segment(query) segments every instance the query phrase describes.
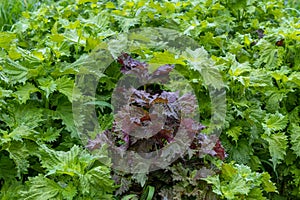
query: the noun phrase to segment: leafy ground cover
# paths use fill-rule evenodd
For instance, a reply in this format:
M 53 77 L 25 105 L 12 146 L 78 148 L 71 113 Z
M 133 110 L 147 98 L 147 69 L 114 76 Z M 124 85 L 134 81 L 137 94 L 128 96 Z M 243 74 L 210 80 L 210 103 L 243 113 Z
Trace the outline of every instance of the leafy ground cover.
M 0 199 L 7 199 L 171 199 L 296 199 L 300 197 L 299 161 L 300 145 L 299 89 L 300 85 L 300 30 L 299 5 L 293 1 L 257 0 L 231 1 L 127 1 L 62 0 L 38 5 L 33 1 L 20 1 L 20 4 L 1 3 L 1 8 L 0 57 Z M 189 51 L 193 58 L 219 71 L 223 81 L 218 83 L 210 73 L 199 76 L 193 67 L 174 51 L 144 48 L 130 52 L 115 60 L 100 78 L 96 91 L 96 107 L 98 123 L 115 144 L 122 148 L 135 150 L 148 144 L 147 152 L 171 143 L 174 136 L 170 129 L 176 130 L 177 121 L 175 108 L 168 116 L 169 122 L 157 137 L 153 137 L 144 143 L 126 135 L 115 127 L 110 102 L 113 90 L 126 71 L 136 67 L 140 70 L 146 69 L 147 63 L 159 62 L 158 74 L 169 72 L 174 68 L 184 76 L 195 92 L 199 107 L 199 127 L 191 132 L 197 132 L 191 153 L 178 159 L 167 168 L 147 173 L 133 174 L 114 170 L 107 145 L 97 146 L 98 157 L 88 150 L 79 136 L 77 122 L 73 117 L 72 103 L 75 97 L 73 91 L 80 67 L 89 62 L 89 54 L 114 36 L 142 27 L 162 27 L 176 30 L 194 39 L 201 48 Z M 135 97 L 131 103 L 143 110 L 141 115 L 126 125 L 132 128 L 132 123 L 142 127 L 149 122 L 148 108 L 152 101 L 167 107 L 173 107 L 171 99 L 178 98 L 171 88 L 153 85 L 134 90 Z M 210 127 L 211 103 L 207 85 L 226 87 L 226 116 L 224 126 Z M 205 144 L 210 144 L 214 151 L 200 156 L 199 151 L 203 150 Z M 210 132 L 215 129 L 222 130 L 220 138 L 213 138 Z M 97 140 L 87 146 L 91 149 L 95 148 Z M 8 16 L 6 7 L 12 9 Z M 23 8 L 12 7 L 23 4 Z M 28 4 L 37 5 L 29 9 Z M 139 72 L 138 76 L 146 75 Z M 131 61 L 134 65 L 128 66 Z
M 23 11 L 33 11 L 37 9 L 42 3 L 50 4 L 52 1 L 54 4 L 55 0 L 45 0 L 41 1 L 33 0 L 20 0 L 22 1 L 14 0 L 2 0 L 0 6 L 0 26 L 2 31 L 6 30 L 10 30 L 13 24 L 16 23 L 21 16 Z

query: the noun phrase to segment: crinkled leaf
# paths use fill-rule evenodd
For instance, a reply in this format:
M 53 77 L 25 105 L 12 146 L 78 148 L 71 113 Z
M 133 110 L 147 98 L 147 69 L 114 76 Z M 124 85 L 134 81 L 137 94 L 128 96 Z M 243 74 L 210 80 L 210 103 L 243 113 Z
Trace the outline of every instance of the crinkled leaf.
M 154 51 L 153 56 L 149 62 L 149 68 L 150 72 L 154 72 L 158 70 L 160 66 L 167 64 L 176 64 L 185 65 L 183 58 L 176 58 L 176 56 L 170 52 L 169 51 L 166 51 L 162 52 L 155 52 Z
M 50 77 L 46 77 L 48 78 L 42 78 L 38 79 L 39 84 L 40 84 L 39 88 L 43 90 L 45 92 L 46 98 L 48 98 L 50 94 L 54 92 L 56 90 L 57 86 L 57 85 L 54 80 Z
M 58 91 L 63 94 L 67 96 L 70 102 L 72 102 L 73 98 L 74 98 L 73 96 L 74 80 L 72 80 L 72 79 L 65 76 L 62 77 L 56 80 L 55 81 L 56 86 Z
M 228 130 L 226 132 L 227 135 L 232 137 L 233 139 L 233 141 L 237 142 L 239 137 L 242 133 L 242 127 L 238 126 L 233 126 L 235 127 L 232 127 Z
M 247 196 L 247 200 L 267 200 L 267 198 L 263 196 L 263 191 L 259 188 L 255 188 L 251 190 Z
M 14 33 L 8 32 L 0 32 L 0 47 L 5 49 L 8 50 L 12 43 L 12 41 L 16 39 L 17 37 L 18 36 Z
M 225 179 L 229 179 L 233 178 L 234 174 L 235 176 L 237 172 L 237 169 L 233 166 L 230 164 L 224 163 L 222 166 L 222 172 L 221 177 L 222 175 Z
M 223 194 L 223 196 L 227 199 L 235 199 L 235 195 L 241 194 L 248 195 L 248 192 L 249 194 L 251 188 L 250 187 L 246 182 L 245 180 L 239 177 L 235 177 L 228 185 L 221 186 L 221 190 Z
M 23 83 L 24 85 L 25 81 L 27 81 L 30 76 L 29 71 L 30 70 L 26 68 L 16 61 L 15 61 L 8 59 L 7 60 L 6 65 L 4 69 L 3 70 L 5 74 L 7 74 L 8 79 L 11 84 L 19 83 Z
M 25 105 L 27 106 L 17 105 L 19 106 L 15 106 L 14 114 L 14 118 L 16 123 L 16 127 L 19 126 L 24 125 L 28 127 L 32 130 L 40 125 L 41 122 L 45 120 L 43 117 L 43 110 L 32 106 L 33 105 Z
M 23 198 L 24 196 L 24 200 L 28 200 L 53 199 L 61 199 L 65 198 L 71 200 L 75 196 L 77 192 L 77 188 L 76 188 L 70 183 L 66 186 L 61 185 L 55 181 L 41 175 L 38 176 L 29 178 L 29 180 L 27 183 L 29 187 L 29 191 L 23 191 L 22 194 Z
M 287 136 L 283 133 L 278 133 L 274 134 L 268 135 L 265 134 L 261 137 L 264 139 L 269 143 L 269 150 L 273 164 L 274 169 L 276 168 L 277 164 L 280 164 L 283 159 L 284 161 L 285 154 L 286 156 L 286 152 L 288 141 L 287 143 L 288 139 Z
M 285 126 L 286 128 L 288 122 L 288 118 L 281 114 L 282 113 L 277 112 L 274 114 L 270 114 L 265 117 L 265 124 L 263 125 L 265 130 L 267 134 L 273 131 L 277 131 L 285 129 Z
M 110 169 L 106 166 L 98 166 L 91 168 L 91 167 L 97 159 L 97 157 L 92 156 L 85 150 L 77 146 L 73 146 L 70 150 L 66 152 L 62 151 L 55 151 L 43 145 L 41 155 L 41 160 L 42 166 L 46 168 L 47 175 L 59 174 L 63 174 L 75 178 L 79 178 L 80 189 L 81 193 L 85 194 L 89 194 L 90 191 L 96 191 L 96 188 L 103 188 L 99 192 L 100 196 L 113 191 L 114 189 L 113 182 L 110 176 Z M 92 196 L 97 194 L 91 194 Z M 105 155 L 102 156 L 105 157 Z
M 66 102 L 59 104 L 57 108 L 53 117 L 56 119 L 60 119 L 62 120 L 64 125 L 65 125 L 67 130 L 71 133 L 72 137 L 76 138 L 79 137 L 74 121 L 73 115 L 72 106 L 70 103 Z
M 271 181 L 271 177 L 267 172 L 263 172 L 265 173 L 262 173 L 262 181 L 264 190 L 268 192 L 276 192 L 277 190 L 276 186 L 274 185 L 276 184 Z
M 214 175 L 216 176 L 210 176 L 206 178 L 202 179 L 205 180 L 208 184 L 212 184 L 213 186 L 213 191 L 214 193 L 220 195 L 221 197 L 222 193 L 221 188 L 221 183 L 219 177 L 219 175 Z
M 6 149 L 9 153 L 9 157 L 14 161 L 17 169 L 17 176 L 21 178 L 21 174 L 27 173 L 29 165 L 28 157 L 30 153 L 27 147 L 28 143 L 14 142 L 14 145 L 9 147 L 10 148 Z
M 26 188 L 24 186 L 21 181 L 17 181 L 12 179 L 12 181 L 4 181 L 4 185 L 2 185 L 0 192 L 0 199 L 3 200 L 21 199 L 22 199 L 20 192 L 21 191 Z
M 208 57 L 208 55 L 207 51 L 203 48 L 199 48 L 194 50 L 188 49 L 183 53 L 183 57 L 189 62 L 192 68 L 196 71 L 200 72 L 201 75 L 206 85 L 210 86 L 216 89 L 220 89 L 224 87 L 223 79 L 218 69 L 214 65 L 214 64 L 213 60 Z
M 31 94 L 39 91 L 39 89 L 34 86 L 34 85 L 30 83 L 27 83 L 23 86 L 18 87 L 18 90 L 12 95 L 14 96 L 19 100 L 21 104 L 27 103 L 25 102 L 30 99 L 30 96 Z
M 290 129 L 289 130 L 290 134 L 291 134 L 290 136 L 292 147 L 291 147 L 295 154 L 299 157 L 300 157 L 300 127 L 295 124 L 292 124 Z
M 143 173 L 135 173 L 132 177 L 135 181 L 136 179 L 136 182 L 140 184 L 142 186 L 144 186 L 147 180 L 148 179 L 147 174 Z
M 48 129 L 47 127 L 47 130 L 43 132 L 38 134 L 37 136 L 37 140 L 40 140 L 46 142 L 53 142 L 57 140 L 60 135 L 60 134 L 62 130 L 63 129 L 57 129 L 53 127 L 49 127 Z

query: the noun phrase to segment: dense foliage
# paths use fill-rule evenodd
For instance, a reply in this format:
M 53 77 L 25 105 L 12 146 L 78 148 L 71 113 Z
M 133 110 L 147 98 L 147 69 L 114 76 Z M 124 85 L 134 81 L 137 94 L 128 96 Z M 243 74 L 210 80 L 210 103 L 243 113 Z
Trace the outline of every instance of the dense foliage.
M 86 0 L 61 0 L 47 4 L 34 4 L 30 9 L 26 7 L 30 1 L 21 1 L 23 8 L 14 7 L 16 15 L 7 15 L 4 7 L 12 9 L 13 4 L 1 4 L 0 17 L 7 22 L 1 21 L 0 41 L 0 199 L 8 199 L 144 199 L 158 198 L 173 199 L 293 199 L 300 198 L 299 158 L 300 154 L 300 119 L 299 115 L 300 61 L 300 25 L 299 6 L 291 1 L 258 0 L 226 1 L 211 0 L 171 1 L 108 1 Z M 88 63 L 91 52 L 119 33 L 125 33 L 132 29 L 143 27 L 162 27 L 176 30 L 194 39 L 201 48 L 190 50 L 184 55 L 177 52 L 160 49 L 156 50 L 145 48 L 129 52 L 136 63 L 159 63 L 162 71 L 169 71 L 174 68 L 184 76 L 194 90 L 199 104 L 200 123 L 208 128 L 198 127 L 200 146 L 193 146 L 194 151 L 188 155 L 181 157 L 166 169 L 143 174 L 132 174 L 113 170 L 108 152 L 108 147 L 104 145 L 97 151 L 101 158 L 92 154 L 81 141 L 72 111 L 73 93 L 75 78 L 81 67 Z M 96 98 L 97 117 L 102 130 L 108 130 L 106 134 L 111 135 L 118 144 L 127 148 L 138 149 L 142 144 L 123 134 L 120 130 L 112 131 L 114 120 L 110 103 L 112 92 L 122 74 L 128 69 L 120 58 L 119 63 L 115 60 L 99 80 Z M 207 85 L 226 88 L 227 108 L 225 126 L 210 127 L 211 103 Z M 169 107 L 167 99 L 177 91 L 151 85 L 149 90 L 135 90 L 136 99 L 131 102 L 146 111 L 152 101 Z M 200 77 L 192 65 L 185 60 L 189 56 L 207 67 L 219 70 L 222 76 L 223 82 L 217 82 L 213 75 L 205 72 Z M 148 151 L 172 141 L 173 133 L 169 131 L 162 131 L 159 136 L 151 138 Z M 215 153 L 198 156 L 204 143 L 214 148 Z M 209 134 L 216 129 L 222 130 L 220 141 Z M 138 124 L 147 123 L 147 115 L 139 118 L 134 123 Z M 167 120 L 177 123 L 172 112 Z M 177 129 L 167 124 L 166 129 Z M 223 160 L 225 156 L 223 145 L 228 156 Z M 12 16 L 10 20 L 6 16 Z
M 6 0 L 2 0 L 0 4 L 0 30 L 2 31 L 7 30 L 11 30 L 12 27 L 14 23 L 16 23 L 21 16 L 23 11 L 33 11 L 40 7 L 43 3 L 47 3 L 47 4 L 55 2 L 55 0 Z

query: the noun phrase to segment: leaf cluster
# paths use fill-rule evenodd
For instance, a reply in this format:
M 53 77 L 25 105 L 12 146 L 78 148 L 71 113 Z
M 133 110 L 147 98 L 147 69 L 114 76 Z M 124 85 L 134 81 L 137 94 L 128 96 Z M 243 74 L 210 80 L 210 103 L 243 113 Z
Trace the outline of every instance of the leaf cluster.
M 81 95 L 73 91 L 76 76 L 80 67 L 90 63 L 88 54 L 97 47 L 103 45 L 111 36 L 140 27 L 161 27 L 174 29 L 194 39 L 202 48 L 193 48 L 179 52 L 164 50 L 164 44 L 155 44 L 161 48 L 155 52 L 151 49 L 133 50 L 139 59 L 148 63 L 153 73 L 157 69 L 160 76 L 172 69 L 171 65 L 188 79 L 197 96 L 201 123 L 209 128 L 202 133 L 210 133 L 222 129 L 221 140 L 228 155 L 226 162 L 234 161 L 238 164 L 225 164 L 220 167 L 221 173 L 206 179 L 213 185 L 213 196 L 206 196 L 198 189 L 204 180 L 197 179 L 195 183 L 195 174 L 214 174 L 209 162 L 205 169 L 195 167 L 193 163 L 199 163 L 201 159 L 195 155 L 201 151 L 204 143 L 215 148 L 215 153 L 222 158 L 225 153 L 215 140 L 201 136 L 196 143 L 191 155 L 198 158 L 193 162 L 187 158 L 170 167 L 167 174 L 173 179 L 163 176 L 165 172 L 159 171 L 147 185 L 145 176 L 139 175 L 116 179 L 126 191 L 136 187 L 138 191 L 130 197 L 141 196 L 141 190 L 152 196 L 157 180 L 165 180 L 161 185 L 168 186 L 157 193 L 166 198 L 211 198 L 217 194 L 223 198 L 270 198 L 298 199 L 300 195 L 299 163 L 300 149 L 299 89 L 300 49 L 298 3 L 294 1 L 257 0 L 227 1 L 194 0 L 186 1 L 125 1 L 61 0 L 49 5 L 41 4 L 35 7 L 39 9 L 26 10 L 19 19 L 22 9 L 19 5 L 30 0 L 13 4 L 1 4 L 0 21 L 10 25 L 0 25 L 0 184 L 2 199 L 39 198 L 41 194 L 47 194 L 49 199 L 96 198 L 103 198 L 96 195 L 110 196 L 113 191 L 109 177 L 110 169 L 101 165 L 91 154 L 83 149 L 76 127 L 80 126 L 73 118 L 72 101 Z M 96 107 L 101 130 L 112 129 L 113 119 L 109 102 L 112 91 L 121 75 L 115 62 L 113 67 L 100 77 L 96 98 L 90 100 Z M 164 88 L 156 88 L 152 85 L 146 91 L 136 90 L 132 103 L 143 110 L 132 123 L 126 124 L 128 129 L 135 123 L 142 127 L 148 123 L 149 105 L 152 101 L 159 105 L 168 105 L 170 97 L 177 95 L 165 89 L 166 98 L 162 96 Z M 213 110 L 207 86 L 217 89 L 226 86 L 227 107 L 221 108 L 226 117 L 225 125 L 217 124 L 213 128 L 209 123 Z M 119 146 L 138 143 L 136 139 L 124 137 L 118 129 L 115 139 Z M 171 141 L 174 135 L 167 131 L 166 137 L 152 138 L 152 144 Z M 140 188 L 134 184 L 129 188 L 125 188 L 135 179 L 144 181 L 147 186 Z M 272 191 L 267 172 L 278 189 L 278 193 L 264 194 Z M 126 62 L 131 63 L 137 69 L 143 69 L 144 63 L 136 63 L 127 56 Z M 186 83 L 178 81 L 169 85 L 169 89 Z M 185 42 L 174 39 L 174 46 L 179 47 Z M 96 185 L 104 183 L 108 183 L 97 193 Z M 174 122 L 174 109 L 168 116 L 168 120 Z M 8 18 L 6 6 L 12 9 L 12 17 Z M 90 119 L 84 119 L 81 115 L 82 123 L 88 123 Z M 201 68 L 202 77 L 195 73 Z M 236 187 L 242 190 L 226 191 Z M 167 124 L 166 129 L 175 128 Z M 117 42 L 116 47 L 123 46 Z M 92 85 L 91 81 L 83 80 Z M 173 175 L 178 172 L 180 177 Z

